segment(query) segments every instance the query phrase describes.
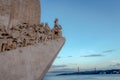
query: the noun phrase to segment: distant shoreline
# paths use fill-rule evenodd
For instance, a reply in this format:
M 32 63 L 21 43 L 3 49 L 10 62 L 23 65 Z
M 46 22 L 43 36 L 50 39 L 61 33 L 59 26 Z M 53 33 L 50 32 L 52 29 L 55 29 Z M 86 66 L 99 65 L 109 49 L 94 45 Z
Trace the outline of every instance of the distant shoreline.
M 92 71 L 88 71 L 78 72 L 66 73 L 57 74 L 57 76 L 64 75 L 89 75 L 102 74 L 120 74 L 120 69 L 113 69 L 111 70 L 100 70 Z

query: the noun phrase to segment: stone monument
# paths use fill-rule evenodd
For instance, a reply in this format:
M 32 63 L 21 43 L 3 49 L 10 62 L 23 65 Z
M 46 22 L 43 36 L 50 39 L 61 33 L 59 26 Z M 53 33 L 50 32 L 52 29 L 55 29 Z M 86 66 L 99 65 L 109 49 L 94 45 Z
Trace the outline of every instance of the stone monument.
M 61 32 L 62 27 L 58 24 L 58 19 L 55 19 L 55 23 L 53 29 L 50 29 L 49 24 L 47 23 L 40 23 L 40 1 L 38 0 L 0 0 L 0 80 L 42 80 L 45 75 L 52 64 L 58 53 L 64 44 L 66 38 L 62 37 L 62 30 Z

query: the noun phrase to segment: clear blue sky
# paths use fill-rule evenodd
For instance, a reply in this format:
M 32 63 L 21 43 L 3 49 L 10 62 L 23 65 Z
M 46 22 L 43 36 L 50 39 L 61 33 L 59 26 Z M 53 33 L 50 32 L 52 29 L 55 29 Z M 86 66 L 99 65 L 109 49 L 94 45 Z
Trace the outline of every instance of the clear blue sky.
M 64 69 L 73 69 L 79 66 L 81 70 L 84 69 L 92 69 L 96 67 L 96 68 L 101 69 L 120 68 L 120 0 L 41 0 L 41 13 L 42 13 L 41 17 L 41 21 L 44 22 L 48 22 L 52 29 L 54 20 L 57 17 L 59 20 L 59 24 L 62 25 L 63 28 L 62 33 L 63 31 L 63 35 L 66 39 L 66 42 L 64 46 L 56 59 L 53 65 L 53 70 Z

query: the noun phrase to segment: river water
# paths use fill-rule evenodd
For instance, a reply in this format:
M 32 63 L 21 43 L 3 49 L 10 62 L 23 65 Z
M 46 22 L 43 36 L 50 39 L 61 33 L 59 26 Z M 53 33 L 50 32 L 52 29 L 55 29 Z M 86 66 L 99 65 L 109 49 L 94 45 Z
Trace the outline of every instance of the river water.
M 120 74 L 104 74 L 100 75 L 74 75 L 60 76 L 48 76 L 50 75 L 46 76 L 45 76 L 44 80 L 120 80 Z

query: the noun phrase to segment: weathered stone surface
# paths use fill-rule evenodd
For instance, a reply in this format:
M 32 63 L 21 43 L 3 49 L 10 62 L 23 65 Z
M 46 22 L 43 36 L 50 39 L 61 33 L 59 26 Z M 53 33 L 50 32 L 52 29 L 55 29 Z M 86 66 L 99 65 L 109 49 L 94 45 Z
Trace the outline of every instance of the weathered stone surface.
M 65 41 L 65 39 L 63 38 L 59 38 L 54 40 L 48 41 L 46 43 L 42 43 L 30 46 L 29 46 L 22 48 L 18 48 L 15 50 L 13 50 L 5 52 L 1 52 L 0 55 L 0 80 L 41 80 L 44 76 L 46 72 L 47 72 L 53 61 L 57 55 L 59 51 L 62 47 Z
M 50 29 L 48 24 L 40 24 L 40 4 L 39 0 L 0 0 L 0 80 L 42 80 L 44 76 L 48 70 L 52 63 L 55 58 L 62 47 L 65 41 L 65 40 L 62 36 L 61 27 L 58 23 L 58 19 L 55 20 L 55 24 L 53 29 L 52 30 Z
M 7 28 L 12 26 L 13 25 L 18 25 L 20 22 L 20 24 L 24 22 L 26 23 L 33 24 L 39 24 L 40 22 L 40 4 L 39 0 L 0 0 L 0 25 L 5 26 Z

